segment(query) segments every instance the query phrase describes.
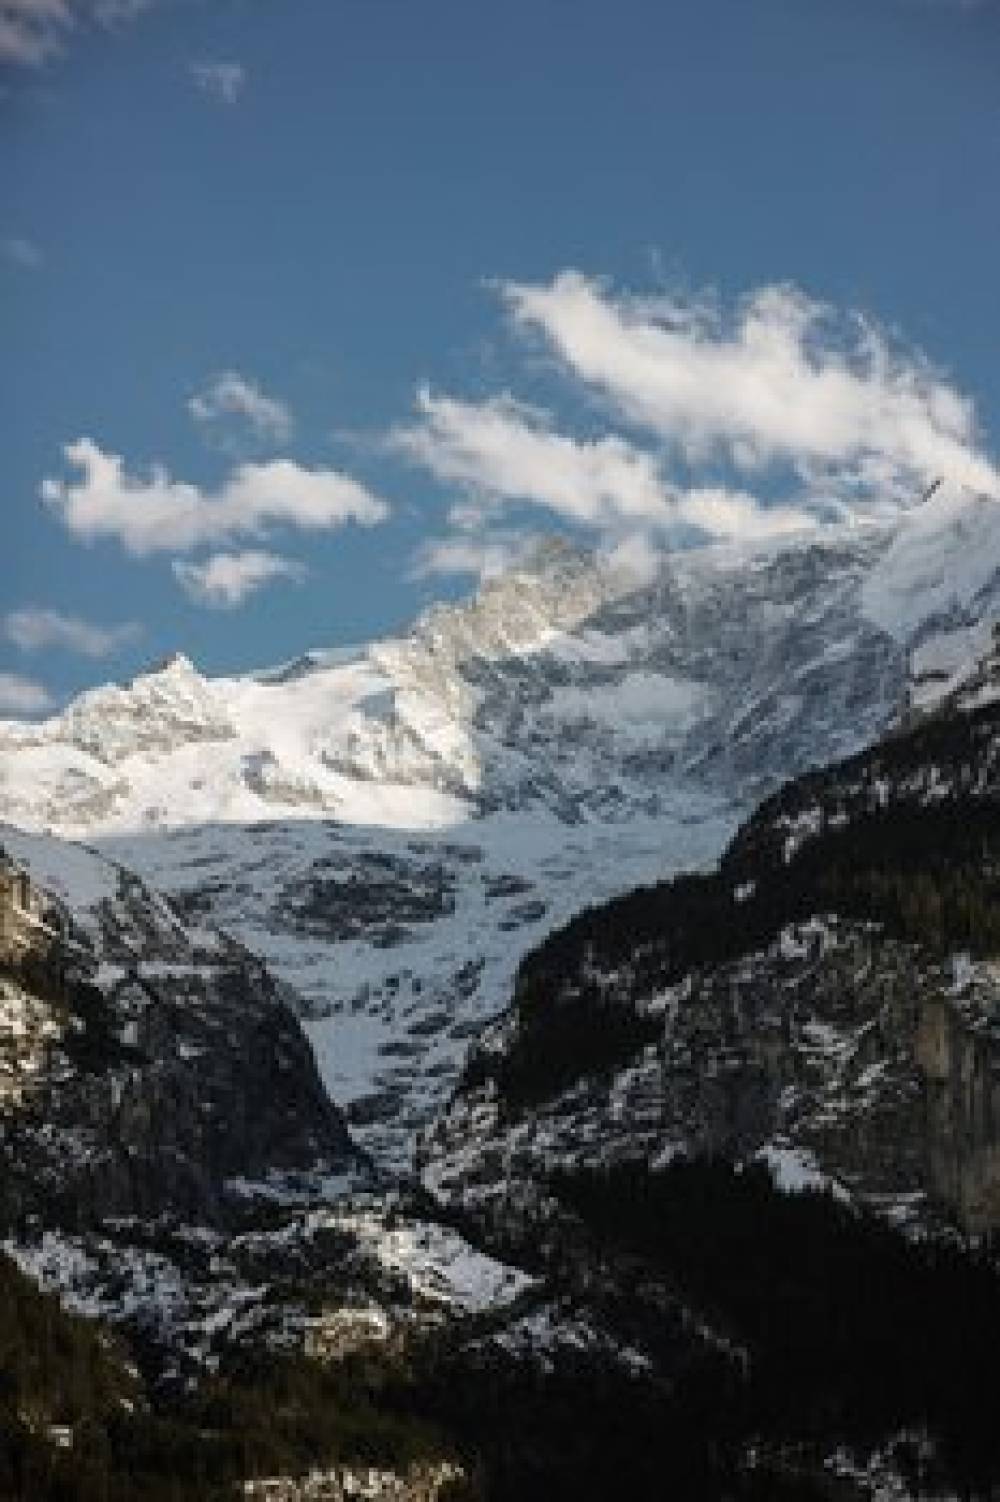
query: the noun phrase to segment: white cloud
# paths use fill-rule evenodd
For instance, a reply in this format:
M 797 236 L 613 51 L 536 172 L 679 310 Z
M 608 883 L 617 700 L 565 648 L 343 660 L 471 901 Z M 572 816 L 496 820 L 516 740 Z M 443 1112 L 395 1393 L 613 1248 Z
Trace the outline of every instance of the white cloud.
M 233 554 L 227 553 L 216 554 L 199 564 L 173 561 L 173 571 L 187 593 L 197 602 L 216 608 L 234 608 L 263 586 L 278 579 L 301 580 L 307 572 L 301 564 L 268 552 L 251 550 Z
M 548 285 L 505 284 L 503 294 L 516 327 L 540 334 L 572 378 L 601 395 L 621 418 L 650 432 L 688 464 L 724 461 L 747 474 L 786 465 L 804 486 L 844 494 L 875 494 L 898 503 L 913 499 L 920 488 L 937 477 L 1000 496 L 1000 474 L 979 443 L 973 404 L 916 354 L 898 349 L 883 331 L 861 318 L 836 319 L 830 310 L 789 285 L 766 286 L 747 298 L 728 320 L 702 303 L 617 297 L 603 285 L 574 271 L 563 271 Z
M 34 715 L 52 707 L 53 701 L 48 691 L 41 684 L 13 673 L 0 671 L 0 713 L 18 715 Z
M 162 465 L 153 466 L 147 477 L 128 474 L 121 456 L 103 451 L 91 439 L 81 438 L 64 449 L 68 464 L 82 474 L 77 481 L 47 478 L 41 488 L 42 498 L 71 533 L 82 540 L 113 538 L 135 557 L 166 551 L 184 552 L 243 536 L 262 537 L 274 526 L 284 525 L 310 531 L 334 529 L 352 520 L 365 527 L 381 522 L 388 516 L 387 504 L 349 476 L 331 469 L 307 469 L 287 459 L 237 466 L 214 493 L 206 493 L 196 485 L 173 479 Z
M 436 576 L 471 575 L 480 580 L 491 578 L 503 573 L 525 549 L 528 539 L 524 534 L 475 536 L 457 534 L 452 536 L 428 539 L 417 551 L 411 571 L 412 577 L 420 579 Z
M 5 637 L 25 652 L 57 647 L 95 659 L 107 656 L 137 638 L 142 632 L 137 623 L 127 623 L 112 627 L 102 627 L 50 609 L 32 607 L 13 611 L 5 617 L 3 626 Z
M 235 419 L 247 425 L 256 437 L 280 445 L 287 443 L 293 432 L 294 422 L 290 407 L 278 398 L 266 395 L 257 383 L 235 371 L 226 371 L 212 378 L 205 388 L 190 398 L 187 404 L 191 416 L 200 424 L 211 425 L 227 419 Z
M 512 501 L 544 508 L 562 521 L 597 531 L 604 546 L 617 547 L 629 538 L 637 548 L 676 538 L 681 530 L 694 530 L 711 539 L 756 541 L 817 526 L 818 518 L 807 506 L 762 504 L 748 493 L 718 486 L 686 488 L 669 484 L 662 474 L 656 456 L 615 435 L 582 441 L 554 431 L 544 414 L 520 406 L 508 396 L 472 403 L 422 392 L 418 395 L 419 422 L 391 434 L 391 443 L 442 481 L 462 486 L 474 499 L 451 507 L 452 536 L 432 541 L 417 552 L 416 573 L 482 572 L 511 557 L 509 539 L 492 536 L 488 530 L 502 504 Z
M 565 271 L 543 286 L 504 284 L 502 292 L 516 329 L 540 336 L 581 398 L 601 401 L 610 431 L 583 439 L 558 430 L 549 415 L 503 394 L 475 402 L 420 390 L 414 420 L 390 432 L 390 445 L 459 493 L 449 509 L 450 534 L 425 541 L 413 561 L 416 576 L 456 572 L 486 575 L 509 563 L 515 554 L 499 522 L 512 506 L 542 508 L 564 525 L 586 530 L 603 552 L 646 574 L 665 548 L 704 540 L 753 545 L 860 518 L 893 517 L 938 479 L 1000 498 L 1000 474 L 980 439 L 973 403 L 923 359 L 864 318 L 840 317 L 791 286 L 764 286 L 726 316 L 714 299 L 646 299 L 619 295 L 574 271 Z
M 43 258 L 39 247 L 29 239 L 18 236 L 11 236 L 0 241 L 0 251 L 8 262 L 25 270 L 34 270 L 41 266 Z
M 626 520 L 666 524 L 670 519 L 670 501 L 659 475 L 654 457 L 616 436 L 580 441 L 552 431 L 544 415 L 522 406 L 507 395 L 476 404 L 423 391 L 418 394 L 419 422 L 391 434 L 392 444 L 443 481 L 466 487 L 486 498 L 512 499 L 543 506 L 571 521 L 596 526 L 614 525 Z
M 247 81 L 247 73 L 245 67 L 237 61 L 204 61 L 191 62 L 190 72 L 198 88 L 206 94 L 227 105 L 233 105 L 237 103 Z
M 701 532 L 710 539 L 731 542 L 746 541 L 752 543 L 803 532 L 817 527 L 820 523 L 815 513 L 802 507 L 784 504 L 764 505 L 752 494 L 715 487 L 695 487 L 678 494 L 675 506 L 677 520 Z
M 663 561 L 663 547 L 646 533 L 632 532 L 604 549 L 605 561 L 612 567 L 628 574 L 638 585 L 651 583 L 658 573 Z
M 80 23 L 91 23 L 110 28 L 133 18 L 152 4 L 155 0 L 0 0 L 0 63 L 37 67 L 62 53 L 67 36 Z

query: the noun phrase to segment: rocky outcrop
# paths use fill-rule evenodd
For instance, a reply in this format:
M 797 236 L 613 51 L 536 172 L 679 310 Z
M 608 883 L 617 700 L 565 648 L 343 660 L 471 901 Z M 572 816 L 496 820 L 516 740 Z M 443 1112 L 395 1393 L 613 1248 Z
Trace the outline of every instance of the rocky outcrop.
M 650 1039 L 619 1068 L 587 1077 L 529 1109 L 514 1109 L 504 1090 L 505 1042 L 470 1062 L 468 1079 L 487 1076 L 483 1085 L 468 1084 L 420 1145 L 425 1182 L 447 1202 L 486 1207 L 510 1195 L 513 1186 L 544 1182 L 556 1168 L 602 1168 L 640 1160 L 654 1166 L 685 1155 L 768 1161 L 777 1175 L 791 1174 L 907 1218 L 927 1208 L 923 1089 L 914 1045 L 922 1006 L 935 1003 L 951 980 L 948 966 L 929 966 L 916 948 L 887 941 L 869 927 L 827 920 L 789 926 L 772 945 L 731 963 L 695 972 L 643 1002 L 642 1019 Z M 620 971 L 607 987 L 607 1006 L 624 1005 L 630 979 Z
M 953 1208 L 964 1229 L 973 1235 L 1000 1229 L 1000 986 L 991 966 L 986 975 L 966 974 L 959 995 L 937 996 L 923 1002 L 916 1039 L 916 1058 L 925 1080 L 928 1180 L 934 1193 Z
M 323 1092 L 313 1059 L 296 1018 L 251 967 L 234 967 L 203 978 L 130 979 L 103 993 L 91 987 L 70 986 L 65 1003 L 49 1012 L 53 1036 L 29 1097 L 21 1101 L 3 1124 L 3 1215 L 9 1225 L 32 1215 L 74 1230 L 110 1216 L 154 1217 L 166 1213 L 213 1224 L 225 1220 L 231 1182 L 297 1171 L 334 1171 L 348 1165 L 353 1153 L 341 1116 Z
M 86 858 L 93 906 L 81 910 L 83 945 L 64 939 L 49 925 L 34 925 L 38 953 L 24 948 L 0 970 L 0 1216 L 9 1229 L 33 1220 L 77 1231 L 110 1217 L 154 1218 L 166 1214 L 210 1224 L 224 1223 L 243 1183 L 286 1174 L 335 1172 L 361 1165 L 340 1114 L 323 1089 L 310 1048 L 287 998 L 261 963 L 219 934 L 190 928 L 132 874 L 66 846 L 67 866 Z M 45 861 L 58 863 L 58 846 L 44 846 Z

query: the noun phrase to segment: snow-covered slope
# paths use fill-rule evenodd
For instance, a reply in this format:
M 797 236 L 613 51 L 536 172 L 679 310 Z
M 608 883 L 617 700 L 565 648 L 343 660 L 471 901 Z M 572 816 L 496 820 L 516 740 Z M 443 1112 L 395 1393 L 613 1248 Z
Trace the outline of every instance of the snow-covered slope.
M 453 826 L 499 809 L 548 811 L 565 823 L 654 811 L 682 779 L 719 793 L 749 796 L 748 781 L 767 781 L 824 740 L 851 743 L 880 721 L 899 688 L 900 649 L 890 636 L 868 624 L 858 591 L 885 540 L 875 532 L 753 557 L 712 549 L 678 556 L 646 585 L 563 543 L 544 546 L 521 568 L 486 585 L 469 604 L 429 610 L 407 635 L 348 655 L 311 653 L 279 670 L 239 678 L 206 680 L 184 656 L 175 656 L 124 687 L 104 687 L 82 695 L 59 716 L 40 725 L 10 725 L 2 732 L 2 807 L 8 818 L 76 833 L 321 815 L 358 825 L 415 829 Z
M 506 1003 L 519 956 L 574 909 L 672 871 L 713 860 L 743 813 L 785 777 L 863 746 L 904 708 L 911 649 L 923 660 L 976 651 L 999 598 L 1000 515 L 989 502 L 940 494 L 892 531 L 871 527 L 749 554 L 711 548 L 672 556 L 652 579 L 640 580 L 564 543 L 545 544 L 519 568 L 487 584 L 467 604 L 431 609 L 406 635 L 353 651 L 313 651 L 277 668 L 237 678 L 208 679 L 178 656 L 124 687 L 94 689 L 49 722 L 0 726 L 0 814 L 21 825 L 87 836 L 169 893 L 191 916 L 215 922 L 255 950 L 306 999 L 308 1029 L 333 1098 L 347 1104 L 365 1145 L 397 1162 L 408 1159 L 413 1133 L 449 1093 L 470 1036 Z
M 948 622 L 954 627 L 978 619 L 995 595 L 1000 567 L 1000 527 L 995 499 L 940 487 L 925 504 L 915 509 L 892 534 L 887 547 L 866 578 L 862 596 L 863 610 L 873 622 L 904 643 Z

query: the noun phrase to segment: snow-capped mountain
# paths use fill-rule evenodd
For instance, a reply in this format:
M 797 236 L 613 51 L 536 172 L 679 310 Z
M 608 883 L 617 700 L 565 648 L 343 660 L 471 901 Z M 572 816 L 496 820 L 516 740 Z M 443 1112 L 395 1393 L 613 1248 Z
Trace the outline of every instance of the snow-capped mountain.
M 781 779 L 864 746 L 906 707 L 911 653 L 922 699 L 963 671 L 1000 599 L 1000 516 L 992 502 L 940 492 L 892 530 L 873 526 L 749 552 L 712 548 L 673 555 L 645 579 L 559 541 L 549 543 L 462 605 L 432 608 L 405 635 L 355 650 L 313 651 L 277 668 L 233 678 L 207 678 L 179 655 L 124 686 L 93 689 L 48 722 L 0 727 L 0 812 L 16 824 L 96 841 L 172 896 L 190 916 L 209 919 L 258 952 L 304 998 L 306 1021 L 328 1089 L 346 1105 L 367 1147 L 405 1163 L 414 1133 L 449 1093 L 470 1036 L 506 1003 L 518 958 L 553 925 L 587 903 L 716 857 L 741 816 Z
M 3 801 L 7 816 L 73 834 L 322 814 L 355 825 L 441 828 L 502 809 L 549 812 L 564 823 L 657 810 L 661 794 L 684 779 L 726 796 L 777 774 L 808 745 L 864 737 L 899 692 L 899 650 L 860 608 L 859 587 L 883 540 L 873 535 L 750 558 L 713 550 L 678 556 L 647 584 L 561 543 L 541 547 L 525 566 L 489 583 L 466 605 L 433 608 L 405 636 L 353 652 L 312 652 L 280 668 L 235 679 L 205 679 L 185 656 L 176 655 L 123 687 L 109 686 L 83 694 L 53 721 L 9 727 L 4 736 Z
M 60 909 L 89 962 L 81 985 L 52 995 L 9 966 L 0 989 L 6 1254 L 36 1281 L 140 1343 L 153 1384 L 275 1366 L 301 1352 L 322 1415 L 385 1373 L 391 1401 L 444 1428 L 426 1467 L 383 1474 L 391 1496 L 434 1495 L 425 1482 L 460 1478 L 467 1454 L 505 1475 L 561 1474 L 565 1413 L 591 1443 L 569 1466 L 568 1496 L 603 1458 L 602 1491 L 618 1495 L 621 1467 L 659 1465 L 665 1413 L 680 1415 L 665 1441 L 672 1473 L 702 1475 L 702 1494 L 765 1495 L 834 1473 L 846 1496 L 907 1495 L 915 1443 L 925 1472 L 964 1478 L 953 1444 L 994 1432 L 993 1413 L 954 1413 L 954 1372 L 993 1369 L 996 1303 L 976 1264 L 940 1261 L 938 1205 L 973 1231 L 996 1223 L 995 964 L 942 950 L 967 919 L 993 942 L 992 829 L 998 686 L 994 513 L 969 500 L 918 512 L 895 531 L 867 530 L 740 556 L 719 550 L 680 556 L 643 581 L 565 546 L 550 545 L 464 605 L 432 610 L 405 636 L 356 651 L 321 651 L 243 678 L 208 679 L 178 656 L 123 687 L 94 689 L 46 724 L 0 727 L 2 847 Z M 329 1093 L 382 1164 L 420 1173 L 394 1182 L 357 1157 Z M 807 1364 L 781 1368 L 783 1331 L 806 1331 Z M 318 1495 L 346 1495 L 356 1482 L 350 1467 L 315 1477 Z M 925 1331 L 925 1313 L 939 1304 L 963 1316 Z M 633 891 L 678 869 L 716 866 L 716 870 Z M 718 1414 L 736 1415 L 730 1444 L 718 1447 Z M 495 1413 L 509 1416 L 493 1456 Z

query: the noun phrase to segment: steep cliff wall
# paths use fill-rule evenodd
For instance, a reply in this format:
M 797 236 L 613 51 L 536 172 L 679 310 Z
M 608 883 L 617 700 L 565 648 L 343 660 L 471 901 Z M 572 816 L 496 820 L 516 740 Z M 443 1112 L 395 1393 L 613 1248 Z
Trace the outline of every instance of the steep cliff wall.
M 1000 1230 L 1000 989 L 990 1009 L 965 1006 L 959 998 L 942 996 L 927 1000 L 922 1005 L 915 1052 L 925 1083 L 927 1172 L 932 1191 L 954 1209 L 964 1229 L 973 1234 Z
M 334 1172 L 360 1164 L 342 1118 L 322 1087 L 311 1049 L 287 1000 L 264 966 L 237 945 L 209 929 L 191 927 L 132 874 L 78 847 L 9 833 L 4 837 L 51 875 L 62 869 L 70 889 L 59 901 L 34 877 L 18 882 L 18 943 L 0 966 L 0 1223 L 9 1228 L 34 1220 L 72 1230 L 94 1225 L 107 1217 L 177 1215 L 201 1222 L 223 1223 L 240 1181 L 298 1172 Z M 39 920 L 55 907 L 65 915 L 61 926 Z M 68 937 L 75 921 L 79 940 Z

